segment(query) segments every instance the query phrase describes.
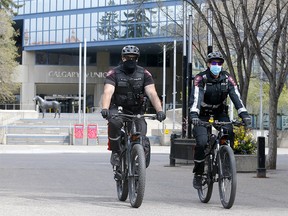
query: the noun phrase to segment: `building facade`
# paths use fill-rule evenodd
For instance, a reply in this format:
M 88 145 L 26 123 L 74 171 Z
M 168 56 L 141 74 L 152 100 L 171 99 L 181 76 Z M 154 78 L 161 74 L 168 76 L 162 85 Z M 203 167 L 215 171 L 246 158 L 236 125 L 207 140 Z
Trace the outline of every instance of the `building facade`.
M 166 100 L 167 104 L 172 102 L 173 49 L 169 50 L 174 40 L 178 41 L 177 68 L 177 75 L 181 77 L 182 69 L 182 49 L 181 45 L 182 37 L 182 10 L 182 1 L 174 0 L 147 0 L 142 3 L 138 0 L 16 0 L 14 2 L 24 6 L 18 8 L 18 14 L 14 19 L 16 23 L 16 28 L 20 30 L 20 36 L 17 44 L 21 49 L 20 65 L 17 69 L 17 82 L 21 83 L 21 88 L 19 94 L 20 109 L 35 109 L 35 104 L 32 99 L 36 94 L 48 99 L 54 99 L 62 101 L 62 112 L 77 112 L 78 108 L 79 86 L 79 46 L 83 47 L 83 41 L 87 40 L 87 57 L 86 61 L 87 69 L 86 107 L 87 111 L 93 110 L 94 107 L 98 107 L 103 89 L 103 83 L 106 72 L 120 62 L 120 56 L 122 47 L 129 44 L 137 45 L 140 49 L 140 55 L 139 64 L 151 72 L 155 80 L 156 87 L 160 97 L 162 96 L 163 84 L 163 44 L 167 45 L 166 70 Z M 180 98 L 181 80 L 177 84 L 177 102 Z

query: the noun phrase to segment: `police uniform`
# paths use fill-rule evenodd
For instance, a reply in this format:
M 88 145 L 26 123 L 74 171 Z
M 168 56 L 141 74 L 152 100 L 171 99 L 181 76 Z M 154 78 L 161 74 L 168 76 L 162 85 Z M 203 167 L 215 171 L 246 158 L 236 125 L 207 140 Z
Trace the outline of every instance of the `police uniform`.
M 110 84 L 115 86 L 115 91 L 112 97 L 109 109 L 109 114 L 118 113 L 118 106 L 123 106 L 123 112 L 129 114 L 143 114 L 145 111 L 145 91 L 144 89 L 146 85 L 155 84 L 151 74 L 147 70 L 142 67 L 137 65 L 135 71 L 132 73 L 125 73 L 122 63 L 120 65 L 109 71 L 107 74 L 104 84 Z M 113 151 L 118 151 L 120 142 L 121 130 L 123 122 L 120 118 L 108 118 L 108 129 L 109 145 L 110 143 L 109 149 Z M 145 119 L 139 119 L 136 123 L 136 127 L 137 131 L 141 132 L 141 135 L 145 136 L 147 132 L 147 124 Z
M 215 120 L 223 121 L 228 122 L 230 121 L 228 114 L 228 106 L 226 105 L 228 94 L 232 101 L 240 117 L 242 113 L 243 114 L 248 115 L 247 111 L 240 97 L 240 94 L 236 83 L 229 73 L 225 71 L 221 71 L 217 78 L 213 77 L 211 73 L 209 67 L 207 70 L 202 72 L 195 76 L 192 91 L 189 102 L 191 119 L 194 116 L 199 117 L 200 120 L 204 121 L 208 121 L 210 115 L 213 115 Z M 195 164 L 193 172 L 197 173 L 202 174 L 204 168 L 203 163 L 205 155 L 204 150 L 208 140 L 207 133 L 207 129 L 203 126 L 197 125 L 193 127 L 193 135 L 196 140 L 195 152 L 194 156 Z M 231 125 L 227 125 L 225 129 L 226 129 L 229 135 L 231 145 L 233 145 L 234 140 L 234 136 L 233 129 Z M 201 166 L 197 166 L 198 162 L 202 164 Z

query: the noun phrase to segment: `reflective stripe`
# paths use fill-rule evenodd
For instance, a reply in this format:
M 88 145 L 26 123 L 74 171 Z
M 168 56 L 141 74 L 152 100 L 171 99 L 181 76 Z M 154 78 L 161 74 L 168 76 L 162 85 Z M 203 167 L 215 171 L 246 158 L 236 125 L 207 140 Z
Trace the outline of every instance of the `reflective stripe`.
M 116 141 L 120 139 L 121 137 L 122 136 L 117 136 L 119 137 L 113 138 L 109 137 L 110 140 Z
M 201 163 L 205 161 L 205 159 L 201 160 L 194 160 L 194 162 Z
M 193 102 L 191 109 L 190 107 L 190 112 L 197 112 L 199 115 L 200 111 L 197 107 L 199 98 L 199 87 L 197 86 L 193 86 L 195 87 L 194 90 L 194 104 Z

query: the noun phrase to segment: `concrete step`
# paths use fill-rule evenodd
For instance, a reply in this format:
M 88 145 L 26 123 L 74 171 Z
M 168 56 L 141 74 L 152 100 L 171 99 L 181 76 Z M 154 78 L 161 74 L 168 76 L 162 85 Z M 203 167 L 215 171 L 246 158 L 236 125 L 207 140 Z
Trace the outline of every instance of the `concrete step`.
M 43 144 L 49 144 L 47 145 L 56 144 L 60 144 L 67 145 L 71 144 L 70 141 L 70 135 L 68 134 L 60 134 L 56 135 L 50 134 L 51 135 L 45 134 L 7 134 L 6 137 L 6 144 L 14 144 L 12 145 L 23 144 L 29 145 L 38 144 L 36 145 Z

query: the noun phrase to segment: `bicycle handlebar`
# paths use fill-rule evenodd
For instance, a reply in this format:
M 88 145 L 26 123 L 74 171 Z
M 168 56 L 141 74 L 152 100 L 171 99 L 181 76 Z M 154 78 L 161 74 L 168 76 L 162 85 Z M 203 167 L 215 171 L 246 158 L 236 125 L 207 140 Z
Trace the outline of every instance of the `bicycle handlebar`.
M 116 116 L 123 117 L 124 117 L 130 120 L 132 120 L 134 118 L 139 118 L 137 119 L 143 118 L 152 119 L 150 120 L 155 120 L 157 119 L 156 115 L 139 114 L 128 114 L 122 113 L 118 113 L 116 114 L 112 114 L 112 117 L 118 117 Z
M 205 127 L 212 126 L 221 127 L 227 125 L 234 125 L 239 127 L 240 126 L 245 126 L 245 123 L 243 121 L 233 120 L 229 122 L 223 122 L 217 121 L 217 120 L 212 122 L 212 123 L 204 121 L 199 120 L 199 121 L 198 125 L 205 126 Z

